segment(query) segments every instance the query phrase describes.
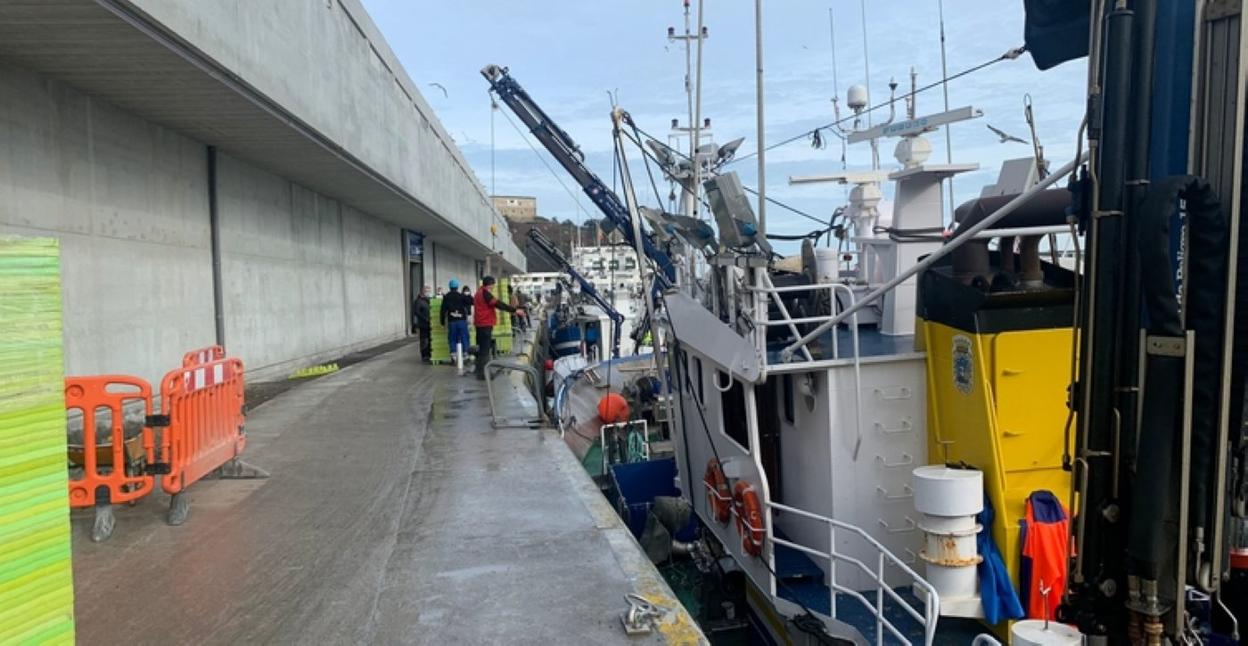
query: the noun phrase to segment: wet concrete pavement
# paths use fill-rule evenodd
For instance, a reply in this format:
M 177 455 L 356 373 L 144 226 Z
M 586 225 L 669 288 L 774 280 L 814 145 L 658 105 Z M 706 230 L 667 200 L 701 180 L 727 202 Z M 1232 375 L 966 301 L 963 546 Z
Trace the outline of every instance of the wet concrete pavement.
M 409 345 L 299 386 L 249 412 L 247 460 L 271 472 L 271 479 L 204 481 L 190 488 L 191 517 L 181 528 L 164 525 L 166 496 L 157 493 L 135 506 L 118 508 L 114 537 L 101 544 L 89 542 L 90 513 L 74 515 L 74 567 L 78 642 L 83 644 L 260 643 L 582 644 L 640 642 L 625 637 L 618 619 L 627 606 L 623 594 L 638 591 L 660 600 L 671 594 L 556 434 L 534 429 L 492 429 L 485 385 L 448 367 L 420 365 L 417 345 Z M 697 642 L 701 637 L 681 612 L 671 626 L 641 642 Z

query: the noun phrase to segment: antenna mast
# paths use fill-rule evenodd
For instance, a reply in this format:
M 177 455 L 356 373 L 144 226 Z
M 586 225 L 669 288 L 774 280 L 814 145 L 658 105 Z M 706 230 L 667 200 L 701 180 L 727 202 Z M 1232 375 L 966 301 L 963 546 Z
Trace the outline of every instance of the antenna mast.
M 942 72 L 942 85 L 944 105 L 944 111 L 949 112 L 948 73 L 947 68 L 946 39 L 943 10 L 943 0 L 937 0 L 939 16 L 939 30 Z M 953 186 L 954 179 L 951 174 L 948 179 L 949 207 L 949 217 L 951 223 L 954 216 L 955 202 Z M 947 163 L 952 165 L 952 155 L 951 124 L 945 124 L 945 130 Z

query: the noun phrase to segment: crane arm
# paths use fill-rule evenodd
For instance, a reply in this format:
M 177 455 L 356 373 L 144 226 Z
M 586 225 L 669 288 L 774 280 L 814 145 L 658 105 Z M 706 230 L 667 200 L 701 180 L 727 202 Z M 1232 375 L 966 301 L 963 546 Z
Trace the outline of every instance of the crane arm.
M 538 229 L 529 229 L 528 236 L 532 242 L 541 251 L 565 273 L 578 283 L 582 294 L 587 296 L 604 311 L 614 323 L 612 337 L 612 357 L 618 357 L 621 331 L 624 316 L 610 304 L 584 276 L 580 273 L 554 244 Z
M 509 73 L 507 69 L 496 65 L 487 65 L 481 72 L 498 98 L 510 108 L 532 133 L 582 188 L 584 192 L 631 245 L 636 244 L 630 214 L 620 197 L 611 190 L 585 165 L 583 153 L 571 137 L 552 120 Z M 675 268 L 669 256 L 642 233 L 642 246 L 645 253 L 657 266 L 663 283 L 670 286 L 675 280 Z

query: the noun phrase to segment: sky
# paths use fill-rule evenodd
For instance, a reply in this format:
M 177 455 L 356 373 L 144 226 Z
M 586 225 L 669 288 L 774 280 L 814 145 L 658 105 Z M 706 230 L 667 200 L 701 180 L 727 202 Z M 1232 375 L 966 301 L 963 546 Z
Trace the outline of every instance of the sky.
M 540 106 L 581 146 L 589 166 L 607 183 L 612 184 L 611 96 L 648 132 L 665 139 L 673 117 L 687 123 L 684 43 L 667 41 L 669 25 L 684 33 L 682 0 L 633 0 L 629 2 L 514 0 L 462 0 L 458 2 L 414 2 L 410 0 L 362 0 L 406 70 L 489 191 L 500 194 L 537 196 L 540 215 L 564 220 L 602 217 L 569 177 L 531 137 L 517 132 L 518 121 L 503 104 L 493 115 L 481 68 L 490 63 L 506 66 Z M 846 88 L 867 81 L 863 58 L 870 66 L 871 104 L 887 100 L 890 78 L 899 83 L 898 94 L 908 91 L 912 66 L 920 87 L 942 78 L 938 0 L 764 0 L 765 140 L 769 145 L 833 121 L 831 97 L 839 94 L 844 114 Z M 948 83 L 950 109 L 971 104 L 985 116 L 952 126 L 954 163 L 978 163 L 981 169 L 955 179 L 954 198 L 960 203 L 994 182 L 1002 160 L 1031 155 L 1030 145 L 1000 142 L 986 124 L 1029 140 L 1023 109 L 1024 95 L 1031 94 L 1038 136 L 1054 168 L 1074 155 L 1076 134 L 1084 105 L 1086 58 L 1040 73 L 1026 54 Z M 704 3 L 703 117 L 712 118 L 712 131 L 718 143 L 745 136 L 738 157 L 756 151 L 754 2 L 737 1 Z M 808 138 L 766 152 L 767 195 L 823 220 L 845 201 L 846 189 L 832 184 L 789 186 L 788 177 L 870 167 L 868 144 L 848 146 L 843 165 L 841 141 L 825 134 L 825 148 L 813 149 Z M 974 67 L 1023 44 L 1023 0 L 945 0 L 948 75 Z M 772 204 L 767 209 L 768 233 L 805 233 L 818 225 Z M 918 95 L 918 115 L 944 111 L 940 87 Z M 638 162 L 632 167 L 640 202 L 654 206 L 658 202 Z M 747 187 L 757 188 L 757 161 L 752 158 L 730 165 Z M 933 146 L 932 163 L 946 161 L 945 133 L 927 135 Z M 895 167 L 891 140 L 880 143 L 883 166 Z M 693 0 L 692 17 L 696 29 L 697 0 Z

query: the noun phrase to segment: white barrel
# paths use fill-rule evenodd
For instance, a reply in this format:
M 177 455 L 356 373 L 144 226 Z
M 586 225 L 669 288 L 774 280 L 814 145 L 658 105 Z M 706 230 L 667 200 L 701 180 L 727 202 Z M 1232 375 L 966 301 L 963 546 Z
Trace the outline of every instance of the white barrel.
M 980 560 L 977 550 L 977 537 L 980 527 L 976 524 L 972 529 L 953 532 L 933 532 L 925 525 L 921 525 L 920 529 L 924 532 L 926 539 L 924 551 L 924 558 L 929 562 L 950 565 L 978 565 Z M 924 516 L 925 520 L 932 518 Z
M 975 567 L 948 567 L 927 561 L 924 578 L 933 586 L 942 601 L 949 599 L 957 599 L 974 598 L 979 596 L 978 580 Z
M 818 282 L 823 283 L 827 283 L 836 282 L 839 278 L 839 251 L 835 248 L 819 247 L 814 250 L 817 278 Z
M 966 469 L 951 469 L 941 465 L 930 465 L 916 468 L 913 473 L 915 509 L 921 513 L 943 517 L 974 516 L 983 510 L 983 476 L 981 471 Z
M 977 550 L 977 534 L 985 529 L 976 524 L 976 516 L 983 508 L 982 472 L 974 470 L 951 469 L 941 465 L 917 467 L 913 472 L 915 509 L 920 514 L 919 529 L 924 533 L 925 545 L 919 556 L 925 564 L 925 576 L 943 600 L 975 601 L 979 597 L 977 565 L 983 560 Z M 945 612 L 942 606 L 942 613 L 963 614 L 959 612 Z
M 1077 630 L 1069 626 L 1052 621 L 1048 622 L 1041 620 L 1025 620 L 1014 623 L 1011 629 L 1011 646 L 1071 646 L 1081 644 L 1082 636 Z

